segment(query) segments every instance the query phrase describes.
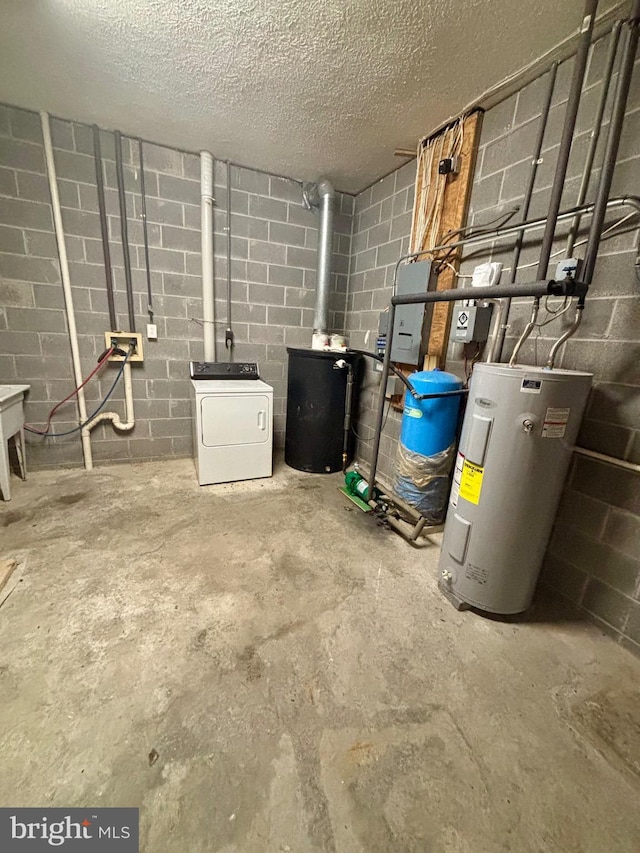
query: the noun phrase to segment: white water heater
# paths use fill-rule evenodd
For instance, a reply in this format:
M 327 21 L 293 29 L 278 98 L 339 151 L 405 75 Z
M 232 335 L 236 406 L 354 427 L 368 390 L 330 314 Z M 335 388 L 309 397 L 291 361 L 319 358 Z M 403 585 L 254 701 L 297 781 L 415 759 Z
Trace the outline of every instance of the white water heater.
M 474 368 L 459 449 L 457 456 L 440 561 L 440 588 L 457 608 L 471 606 L 497 614 L 515 614 L 526 610 L 531 603 L 591 385 L 592 373 L 483 363 Z

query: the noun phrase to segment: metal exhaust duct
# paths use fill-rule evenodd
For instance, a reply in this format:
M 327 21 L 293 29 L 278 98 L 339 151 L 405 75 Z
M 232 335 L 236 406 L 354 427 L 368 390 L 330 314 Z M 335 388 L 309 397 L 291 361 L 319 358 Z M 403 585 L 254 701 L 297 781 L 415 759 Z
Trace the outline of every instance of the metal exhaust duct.
M 318 232 L 317 267 L 316 300 L 313 329 L 315 342 L 317 336 L 326 336 L 328 332 L 328 317 L 333 239 L 335 196 L 335 191 L 331 183 L 326 179 L 321 179 L 316 186 L 320 218 Z

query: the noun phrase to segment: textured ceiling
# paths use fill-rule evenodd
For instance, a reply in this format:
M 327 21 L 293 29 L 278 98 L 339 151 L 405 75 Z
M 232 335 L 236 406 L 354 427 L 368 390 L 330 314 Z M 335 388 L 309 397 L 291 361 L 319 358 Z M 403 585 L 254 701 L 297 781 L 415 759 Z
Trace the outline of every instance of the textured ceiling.
M 488 88 L 553 47 L 576 30 L 582 18 L 582 0 L 337 0 L 70 0 L 0 0 L 0 100 L 111 128 L 159 142 L 195 150 L 207 148 L 216 156 L 303 180 L 326 175 L 342 190 L 357 191 L 398 165 L 394 147 L 414 147 L 418 138 L 461 110 Z

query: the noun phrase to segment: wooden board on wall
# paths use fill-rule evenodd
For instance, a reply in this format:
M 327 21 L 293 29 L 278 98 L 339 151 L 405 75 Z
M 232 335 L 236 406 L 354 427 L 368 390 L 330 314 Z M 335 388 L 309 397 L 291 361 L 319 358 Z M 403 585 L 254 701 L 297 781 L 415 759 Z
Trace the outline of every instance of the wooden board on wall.
M 449 176 L 444 196 L 440 232 L 437 242 L 441 242 L 445 234 L 463 228 L 466 222 L 474 175 L 483 114 L 481 110 L 477 110 L 469 116 L 465 123 L 464 138 L 460 158 L 460 169 L 457 174 Z M 434 303 L 424 365 L 424 369 L 444 368 L 454 302 Z M 447 267 L 438 277 L 436 290 L 441 291 L 456 287 L 456 276 L 453 270 Z M 457 250 L 448 260 L 457 271 L 461 259 Z
M 447 177 L 437 243 L 442 242 L 444 235 L 464 227 L 466 223 L 481 129 L 483 110 L 476 110 L 465 120 L 463 144 L 460 153 L 460 167 L 458 172 Z M 436 303 L 431 306 L 431 316 L 428 325 L 429 333 L 425 348 L 424 369 L 444 368 L 453 307 L 453 303 Z M 420 182 L 416 182 L 416 193 L 410 245 L 420 249 L 428 248 L 426 244 L 416 247 L 417 212 L 422 206 L 424 189 Z M 438 276 L 436 287 L 438 291 L 454 288 L 456 284 L 456 276 L 452 268 L 446 267 Z M 433 159 L 429 183 L 431 187 L 437 187 L 441 178 L 438 174 L 439 156 Z M 391 407 L 399 411 L 403 410 L 404 391 L 390 396 Z M 458 251 L 447 259 L 457 272 L 460 257 Z M 411 365 L 397 364 L 406 377 L 417 369 Z M 425 199 L 425 204 L 431 204 L 431 199 Z
M 470 116 L 465 125 L 460 164 L 460 171 L 453 178 L 447 187 L 442 213 L 440 241 L 449 231 L 454 231 L 466 224 L 475 170 L 482 123 L 482 112 L 478 111 Z M 428 370 L 434 367 L 444 367 L 447 354 L 453 309 L 453 302 L 436 302 L 433 308 L 433 314 L 427 347 Z M 438 277 L 437 290 L 448 290 L 456 285 L 456 274 L 447 266 Z M 460 254 L 459 250 L 448 260 L 457 271 L 460 264 Z

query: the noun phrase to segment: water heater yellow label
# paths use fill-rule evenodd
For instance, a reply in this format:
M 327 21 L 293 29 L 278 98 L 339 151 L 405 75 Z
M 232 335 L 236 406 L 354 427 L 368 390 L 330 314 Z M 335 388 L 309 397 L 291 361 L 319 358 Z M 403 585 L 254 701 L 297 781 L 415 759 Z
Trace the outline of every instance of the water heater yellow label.
M 472 503 L 477 505 L 479 502 L 483 479 L 484 469 L 466 460 L 465 459 L 462 470 L 459 493 L 460 497 Z

